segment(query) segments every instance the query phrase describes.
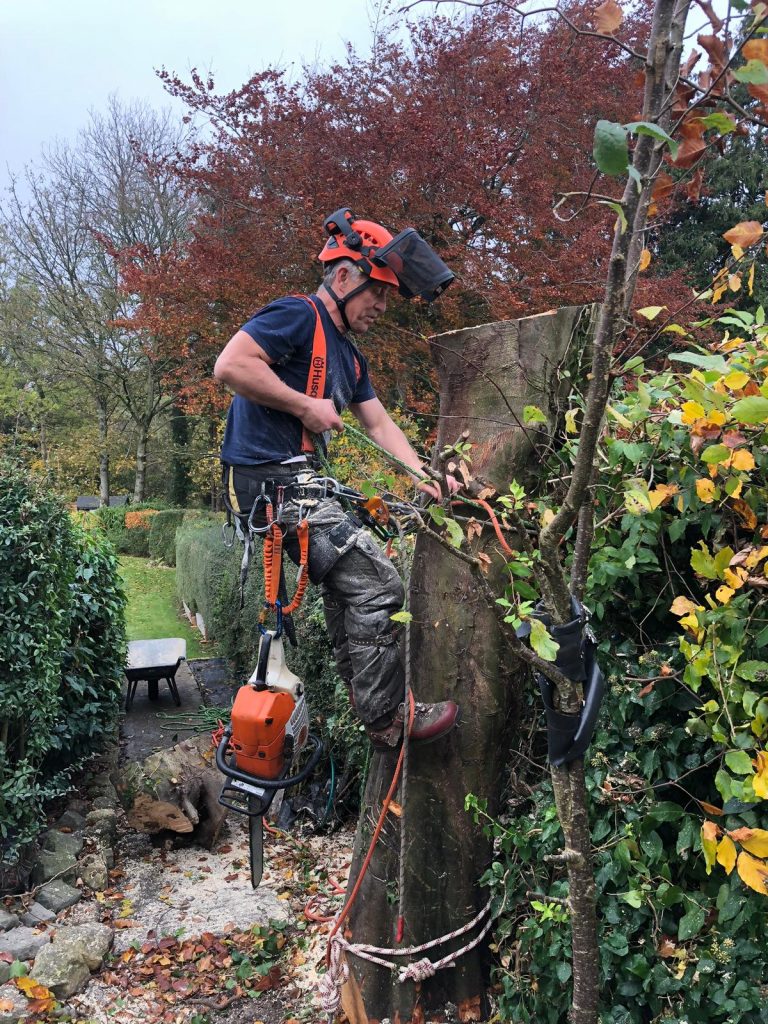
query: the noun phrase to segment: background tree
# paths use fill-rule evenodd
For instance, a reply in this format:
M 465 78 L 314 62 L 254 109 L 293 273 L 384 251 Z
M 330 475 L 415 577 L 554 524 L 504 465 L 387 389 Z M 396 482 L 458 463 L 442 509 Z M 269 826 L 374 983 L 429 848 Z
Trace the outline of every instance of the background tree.
M 168 364 L 156 356 L 152 336 L 126 328 L 124 320 L 134 308 L 131 297 L 121 288 L 120 269 L 114 255 L 117 250 L 158 257 L 182 242 L 189 207 L 175 177 L 163 168 L 163 160 L 178 152 L 184 134 L 168 114 L 156 114 L 141 105 L 124 106 L 112 99 L 106 115 L 94 113 L 75 145 L 57 144 L 45 153 L 39 168 L 27 169 L 23 186 L 13 182 L 3 209 L 3 228 L 15 285 L 36 292 L 36 314 L 20 321 L 12 309 L 6 317 L 6 335 L 14 338 L 14 349 L 21 355 L 36 350 L 38 360 L 47 355 L 68 378 L 78 381 L 92 401 L 98 424 L 100 494 L 103 503 L 109 494 L 109 430 L 118 409 L 132 426 L 136 437 L 135 501 L 144 497 L 148 435 L 157 416 L 174 401 L 165 384 Z

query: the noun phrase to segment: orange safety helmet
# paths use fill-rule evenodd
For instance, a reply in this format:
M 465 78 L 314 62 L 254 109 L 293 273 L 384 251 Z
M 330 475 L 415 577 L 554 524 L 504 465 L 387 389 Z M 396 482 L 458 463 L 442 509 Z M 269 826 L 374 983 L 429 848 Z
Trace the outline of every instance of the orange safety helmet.
M 361 272 L 368 278 L 398 287 L 400 283 L 395 273 L 387 266 L 377 265 L 375 258 L 377 251 L 385 246 L 393 240 L 393 235 L 381 225 L 371 221 L 354 218 L 350 209 L 343 208 L 326 218 L 324 226 L 330 237 L 318 257 L 321 262 L 328 263 L 345 258 L 353 261 Z

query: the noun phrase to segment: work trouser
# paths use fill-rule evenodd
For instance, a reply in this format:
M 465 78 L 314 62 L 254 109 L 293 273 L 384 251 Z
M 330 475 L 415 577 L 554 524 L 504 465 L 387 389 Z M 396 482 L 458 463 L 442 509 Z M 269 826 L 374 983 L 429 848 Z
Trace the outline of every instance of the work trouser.
M 308 573 L 311 581 L 320 586 L 326 621 L 340 675 L 351 689 L 356 711 L 363 723 L 374 728 L 382 728 L 390 722 L 397 707 L 403 700 L 404 664 L 397 629 L 390 616 L 402 608 L 404 600 L 403 584 L 394 566 L 362 526 L 347 514 L 337 500 L 325 497 L 314 504 L 306 503 L 303 510 L 309 517 L 309 542 Z M 265 492 L 275 502 L 279 485 L 287 488 L 281 516 L 284 549 L 295 563 L 299 563 L 299 549 L 296 531 L 300 503 L 292 497 L 290 485 L 304 468 L 270 463 L 254 467 L 224 467 L 224 483 L 230 505 L 243 521 L 260 495 Z M 264 523 L 259 515 L 256 525 Z

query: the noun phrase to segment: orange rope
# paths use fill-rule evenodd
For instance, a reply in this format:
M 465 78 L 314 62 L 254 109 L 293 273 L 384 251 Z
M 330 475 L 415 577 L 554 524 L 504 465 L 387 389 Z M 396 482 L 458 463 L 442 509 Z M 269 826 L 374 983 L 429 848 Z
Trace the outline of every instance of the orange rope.
M 299 607 L 304 596 L 309 581 L 307 568 L 308 564 L 309 530 L 308 520 L 304 519 L 297 524 L 297 533 L 300 549 L 300 556 L 299 571 L 296 591 L 291 602 L 282 612 L 286 615 L 290 615 Z
M 486 511 L 500 543 L 503 549 L 510 557 L 514 557 L 515 553 L 504 538 L 496 515 L 489 503 L 482 499 L 476 498 L 470 504 L 478 504 Z M 458 505 L 467 504 L 467 502 L 454 502 L 453 504 Z
M 380 815 L 373 833 L 367 853 L 351 893 L 346 902 L 329 934 L 326 956 L 326 962 L 330 964 L 332 940 L 351 910 L 371 861 L 372 857 L 402 771 L 404 756 L 404 746 L 401 745 L 400 753 L 391 784 L 382 804 Z M 413 723 L 415 711 L 415 703 L 413 695 L 409 690 L 409 705 L 408 734 L 410 735 Z
M 265 594 L 265 603 L 273 609 L 278 601 L 283 547 L 283 532 L 277 521 L 273 520 L 272 505 L 268 503 L 266 509 L 266 517 L 270 527 L 264 539 L 263 555 Z M 296 525 L 300 551 L 299 571 L 296 591 L 292 600 L 283 610 L 283 615 L 291 615 L 301 604 L 309 582 L 308 570 L 309 534 L 308 519 L 303 519 Z

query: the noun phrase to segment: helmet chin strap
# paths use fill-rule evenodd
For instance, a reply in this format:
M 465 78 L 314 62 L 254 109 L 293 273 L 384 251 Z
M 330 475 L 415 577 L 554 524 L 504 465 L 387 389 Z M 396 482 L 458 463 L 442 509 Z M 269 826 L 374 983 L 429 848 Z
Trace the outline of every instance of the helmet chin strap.
M 366 277 L 362 284 L 342 297 L 338 296 L 329 285 L 324 285 L 325 289 L 333 300 L 338 308 L 345 330 L 352 330 L 346 315 L 345 308 L 346 304 L 349 300 L 369 287 L 373 283 L 371 279 Z

